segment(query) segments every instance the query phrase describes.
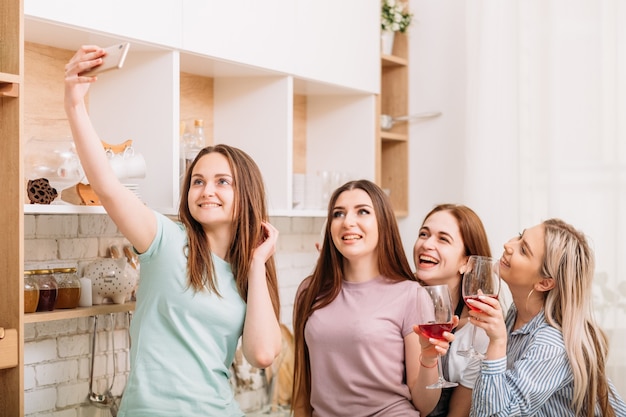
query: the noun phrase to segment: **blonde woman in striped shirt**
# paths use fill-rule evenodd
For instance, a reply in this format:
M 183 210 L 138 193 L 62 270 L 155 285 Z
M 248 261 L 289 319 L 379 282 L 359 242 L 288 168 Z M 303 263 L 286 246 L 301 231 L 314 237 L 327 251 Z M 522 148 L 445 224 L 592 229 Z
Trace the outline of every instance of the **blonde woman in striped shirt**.
M 525 231 L 504 245 L 504 252 L 500 261 L 501 277 L 509 286 L 514 302 L 505 319 L 498 301 L 488 297 L 472 303 L 482 311 L 470 313 L 472 323 L 485 330 L 491 340 L 473 394 L 471 416 L 598 416 L 609 417 L 626 416 L 626 406 L 607 377 L 605 368 L 609 344 L 604 333 L 596 324 L 592 314 L 591 296 L 594 271 L 594 255 L 584 235 L 568 224 L 558 219 L 550 219 Z

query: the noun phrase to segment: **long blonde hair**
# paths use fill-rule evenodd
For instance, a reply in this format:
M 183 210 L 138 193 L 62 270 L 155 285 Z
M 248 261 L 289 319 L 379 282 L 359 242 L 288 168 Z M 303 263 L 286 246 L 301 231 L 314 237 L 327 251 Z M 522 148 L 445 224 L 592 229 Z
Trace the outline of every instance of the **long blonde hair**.
M 592 286 L 595 264 L 594 255 L 583 233 L 559 219 L 544 220 L 546 253 L 543 262 L 541 272 L 542 276 L 554 279 L 556 285 L 546 296 L 544 311 L 547 322 L 562 332 L 566 350 L 573 373 L 574 387 L 572 406 L 576 411 L 576 415 L 593 417 L 596 405 L 600 407 L 603 417 L 616 417 L 615 411 L 609 402 L 609 395 L 615 395 L 611 392 L 606 373 L 606 360 L 608 352 L 608 341 L 606 335 L 596 323 L 594 318 L 591 299 Z

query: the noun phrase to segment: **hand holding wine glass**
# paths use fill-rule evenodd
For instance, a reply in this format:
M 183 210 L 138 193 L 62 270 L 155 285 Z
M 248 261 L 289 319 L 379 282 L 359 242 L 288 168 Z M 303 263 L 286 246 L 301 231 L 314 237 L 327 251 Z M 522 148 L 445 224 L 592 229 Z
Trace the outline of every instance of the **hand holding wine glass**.
M 462 287 L 462 292 L 463 298 L 467 306 L 472 310 L 477 311 L 481 311 L 479 307 L 474 303 L 468 303 L 467 300 L 480 301 L 479 296 L 487 296 L 498 300 L 500 287 L 499 264 L 498 260 L 488 257 L 473 255 L 469 257 L 463 276 Z M 458 350 L 458 354 L 465 357 L 484 359 L 484 354 L 476 350 L 474 346 L 476 326 L 472 325 L 471 346 L 465 350 Z
M 423 286 L 417 291 L 425 291 L 430 297 L 418 297 L 419 302 L 420 322 L 418 326 L 421 333 L 429 338 L 447 341 L 443 334 L 445 332 L 450 332 L 456 323 L 453 321 L 454 311 L 452 305 L 450 293 L 447 285 Z M 442 373 L 441 360 L 437 360 L 438 374 L 438 380 L 433 384 L 425 388 L 431 389 L 454 387 L 459 384 L 445 380 Z

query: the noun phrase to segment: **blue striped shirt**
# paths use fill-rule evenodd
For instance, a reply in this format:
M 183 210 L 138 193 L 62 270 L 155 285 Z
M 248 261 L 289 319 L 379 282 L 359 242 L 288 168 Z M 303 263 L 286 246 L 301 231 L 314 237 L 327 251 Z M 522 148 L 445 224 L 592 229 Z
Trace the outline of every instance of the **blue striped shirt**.
M 538 314 L 529 322 L 519 329 L 512 331 L 517 312 L 513 304 L 507 313 L 506 326 L 509 334 L 507 348 L 507 357 L 495 360 L 483 360 L 480 374 L 473 391 L 472 407 L 470 415 L 474 417 L 493 416 L 544 416 L 549 417 L 560 416 L 564 417 L 569 416 L 576 417 L 571 405 L 574 389 L 572 370 L 566 352 L 562 333 L 547 323 L 543 311 Z M 610 401 L 617 416 L 626 416 L 626 406 L 611 383 L 611 388 L 614 394 Z M 600 416 L 599 407 L 594 415 Z

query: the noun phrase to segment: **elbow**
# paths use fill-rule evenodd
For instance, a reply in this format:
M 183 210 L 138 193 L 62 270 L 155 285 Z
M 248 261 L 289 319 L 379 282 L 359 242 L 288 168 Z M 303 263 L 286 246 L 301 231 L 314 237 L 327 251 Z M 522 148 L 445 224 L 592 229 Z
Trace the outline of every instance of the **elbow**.
M 262 352 L 255 352 L 251 355 L 247 355 L 247 358 L 246 358 L 251 365 L 257 368 L 262 369 L 269 367 L 273 364 L 273 362 L 277 355 L 272 352 L 268 351 Z

